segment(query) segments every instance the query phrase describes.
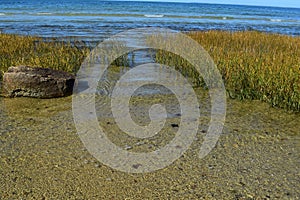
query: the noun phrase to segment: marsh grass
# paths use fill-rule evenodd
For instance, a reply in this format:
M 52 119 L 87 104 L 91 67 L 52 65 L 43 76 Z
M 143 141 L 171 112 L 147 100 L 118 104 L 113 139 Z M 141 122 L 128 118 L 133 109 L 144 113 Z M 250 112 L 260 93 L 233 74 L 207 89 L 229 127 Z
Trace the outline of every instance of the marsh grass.
M 85 43 L 81 41 L 77 41 L 72 38 L 69 39 L 69 41 L 59 41 L 54 38 L 49 38 L 47 39 L 38 37 L 30 36 L 24 36 L 5 34 L 0 34 L 0 81 L 4 72 L 11 66 L 26 65 L 34 67 L 39 67 L 50 68 L 64 71 L 76 74 L 85 59 L 90 55 L 92 47 Z M 129 66 L 129 55 L 123 55 L 113 61 L 112 61 L 111 65 L 116 66 Z M 113 48 L 108 49 L 111 51 L 117 48 L 125 48 L 124 45 L 117 42 L 113 42 Z M 105 52 L 98 52 L 99 56 L 100 54 L 109 55 Z M 109 52 L 113 54 L 116 52 Z
M 39 66 L 40 67 L 51 68 L 53 69 L 66 71 L 74 74 L 80 67 L 82 62 L 87 55 L 91 51 L 86 47 L 81 44 L 68 42 L 57 41 L 54 39 L 50 39 L 46 40 L 38 37 L 28 36 L 23 36 L 4 34 L 0 34 L 0 71 L 4 72 L 11 66 L 23 65 L 27 65 L 35 67 Z
M 188 36 L 197 41 L 209 54 L 213 59 L 219 70 L 223 78 L 228 95 L 232 98 L 245 99 L 254 99 L 261 100 L 268 103 L 273 106 L 287 109 L 288 110 L 300 111 L 300 37 L 295 37 L 257 32 L 237 32 L 209 31 L 207 32 L 194 32 L 188 33 Z M 192 77 L 195 86 L 204 86 L 203 78 L 198 78 L 199 75 L 188 62 L 179 56 L 169 52 L 161 51 L 157 51 L 156 56 L 156 61 L 180 69 L 190 77 Z M 157 39 L 162 36 L 158 35 L 151 39 Z
M 261 100 L 268 103 L 273 106 L 295 111 L 300 112 L 300 37 L 295 37 L 255 32 L 237 32 L 210 31 L 206 32 L 192 32 L 187 34 L 199 43 L 209 54 L 213 59 L 219 70 L 223 78 L 228 95 L 232 98 L 245 99 L 254 99 Z M 23 65 L 46 67 L 69 72 L 76 74 L 86 56 L 88 56 L 91 51 L 90 47 L 81 42 L 63 42 L 50 39 L 46 41 L 42 38 L 29 36 L 21 36 L 5 34 L 0 34 L 0 80 L 2 75 L 10 66 Z M 203 79 L 190 64 L 179 56 L 166 51 L 157 51 L 155 57 L 156 61 L 169 66 L 173 66 L 192 81 L 195 86 L 206 87 Z M 116 59 L 112 65 L 123 66 L 129 66 L 135 58 L 126 55 Z M 152 37 L 153 40 L 159 41 L 159 35 Z

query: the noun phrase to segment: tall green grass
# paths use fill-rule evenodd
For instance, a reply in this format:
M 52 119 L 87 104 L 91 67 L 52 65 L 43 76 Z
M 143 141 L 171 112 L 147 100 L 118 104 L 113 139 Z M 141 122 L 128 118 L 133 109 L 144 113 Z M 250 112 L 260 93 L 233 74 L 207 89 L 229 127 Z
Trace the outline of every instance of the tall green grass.
M 273 106 L 300 112 L 300 37 L 296 37 L 256 32 L 237 32 L 210 31 L 206 32 L 192 32 L 187 35 L 195 40 L 210 54 L 218 68 L 223 78 L 224 83 L 230 97 L 241 99 L 257 99 L 267 102 Z M 67 71 L 75 74 L 90 51 L 89 47 L 81 43 L 59 42 L 53 39 L 46 41 L 38 37 L 10 35 L 6 34 L 0 34 L 0 80 L 2 75 L 10 66 L 25 65 L 47 67 L 59 70 Z M 180 57 L 169 52 L 157 51 L 155 58 L 156 61 L 176 68 L 191 78 L 195 86 L 204 86 L 205 84 L 196 71 L 188 62 Z M 125 55 L 116 60 L 112 65 L 124 65 L 128 66 L 131 58 L 127 55 Z M 156 36 L 151 39 L 158 40 L 160 36 Z
M 81 44 L 75 42 L 71 44 L 70 42 L 59 42 L 54 39 L 50 39 L 46 41 L 42 38 L 29 36 L 23 36 L 4 34 L 0 34 L 0 71 L 5 72 L 10 66 L 27 65 L 35 67 L 36 66 L 66 71 L 71 73 L 75 73 L 80 67 L 82 62 L 87 55 L 90 51 L 88 48 Z
M 284 108 L 289 110 L 300 111 L 300 37 L 294 37 L 282 35 L 261 33 L 262 32 L 237 32 L 210 31 L 206 32 L 192 32 L 187 35 L 195 40 L 210 54 L 218 68 L 223 78 L 224 83 L 230 97 L 241 99 L 257 99 L 267 102 L 271 105 L 277 107 Z M 194 78 L 193 81 L 196 86 L 201 86 L 205 85 L 202 78 L 198 78 L 199 75 L 188 62 L 179 56 L 169 52 L 161 51 L 157 51 L 156 57 L 156 61 L 180 69 L 190 77 Z M 162 36 L 157 35 L 152 39 L 158 39 Z
M 46 39 L 38 37 L 30 36 L 24 36 L 5 34 L 0 34 L 0 81 L 4 72 L 11 66 L 26 65 L 34 67 L 52 68 L 53 69 L 60 70 L 76 74 L 82 64 L 84 60 L 91 52 L 91 46 L 86 45 L 84 42 L 74 40 L 68 42 L 58 41 L 54 38 Z M 129 67 L 129 55 L 124 55 L 113 61 L 112 65 L 120 66 L 120 65 Z M 122 44 L 118 42 L 114 42 L 111 48 L 125 48 Z M 107 53 L 103 52 L 97 52 L 101 55 L 108 55 Z

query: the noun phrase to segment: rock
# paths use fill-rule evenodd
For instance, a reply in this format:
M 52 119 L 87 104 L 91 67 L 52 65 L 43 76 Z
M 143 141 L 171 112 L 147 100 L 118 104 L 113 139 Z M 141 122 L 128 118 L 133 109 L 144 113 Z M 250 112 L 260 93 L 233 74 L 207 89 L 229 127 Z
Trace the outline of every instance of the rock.
M 171 125 L 174 129 L 175 128 L 180 126 L 177 124 L 172 123 Z
M 7 72 L 3 74 L 2 92 L 2 96 L 7 97 L 24 97 L 47 98 L 51 98 L 67 96 L 72 94 L 75 78 L 76 77 L 66 72 L 60 71 L 47 68 L 33 68 L 26 66 L 19 66 L 15 67 L 10 67 Z

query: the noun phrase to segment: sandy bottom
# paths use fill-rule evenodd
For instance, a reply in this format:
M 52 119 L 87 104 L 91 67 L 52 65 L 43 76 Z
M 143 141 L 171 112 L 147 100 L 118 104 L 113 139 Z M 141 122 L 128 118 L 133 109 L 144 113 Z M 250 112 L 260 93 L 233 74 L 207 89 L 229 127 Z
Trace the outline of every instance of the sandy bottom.
M 22 98 L 12 99 L 0 99 L 2 104 L 0 108 L 0 199 L 168 199 L 300 199 L 300 115 L 272 108 L 262 102 L 227 100 L 227 115 L 224 130 L 215 148 L 203 159 L 197 158 L 203 136 L 207 131 L 207 123 L 209 119 L 209 112 L 202 110 L 198 137 L 184 155 L 168 167 L 151 173 L 133 174 L 126 173 L 115 170 L 99 162 L 87 151 L 76 132 L 72 112 L 72 96 L 68 98 L 45 100 Z M 176 108 L 173 116 L 167 122 L 164 129 L 164 133 L 142 141 L 138 140 L 133 140 L 120 133 L 113 119 L 108 116 L 103 116 L 100 120 L 100 124 L 108 133 L 109 138 L 118 145 L 132 151 L 152 151 L 159 148 L 167 143 L 176 131 L 176 127 L 171 125 L 179 122 Z M 137 112 L 136 121 L 145 110 L 141 109 L 142 105 L 147 105 L 147 100 L 136 100 L 132 105 L 133 111 Z M 144 123 L 148 122 L 146 117 Z

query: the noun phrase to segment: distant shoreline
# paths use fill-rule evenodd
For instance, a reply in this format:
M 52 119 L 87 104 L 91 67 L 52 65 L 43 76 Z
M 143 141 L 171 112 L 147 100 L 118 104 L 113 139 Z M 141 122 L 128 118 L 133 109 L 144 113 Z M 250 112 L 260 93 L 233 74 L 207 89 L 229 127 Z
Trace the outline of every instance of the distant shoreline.
M 28 37 L 39 38 L 44 42 L 59 42 L 69 43 L 78 47 L 88 47 L 91 49 L 95 48 L 99 43 L 113 35 L 110 35 L 106 37 L 102 38 L 98 40 L 94 38 L 87 37 L 71 36 L 66 36 L 62 37 L 56 36 L 50 36 L 52 37 L 37 35 L 31 35 L 16 33 L 9 33 L 1 32 L 1 29 L 0 31 L 0 35 L 13 35 L 23 37 Z M 200 32 L 198 33 L 217 32 L 240 33 L 253 32 L 255 32 L 270 35 L 287 36 L 285 37 L 299 38 L 300 36 L 300 35 L 292 35 L 280 33 L 269 32 L 252 30 L 246 30 L 242 31 L 236 30 L 231 31 L 229 30 L 217 30 L 214 29 L 210 30 L 188 30 L 178 31 L 178 32 L 186 34 Z

